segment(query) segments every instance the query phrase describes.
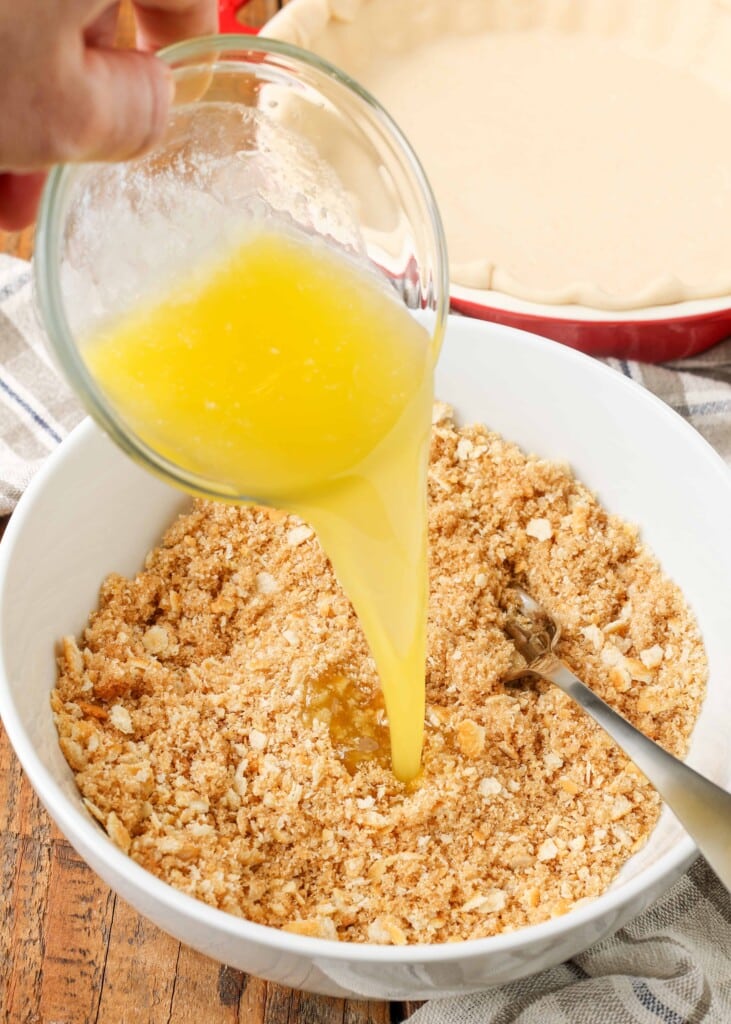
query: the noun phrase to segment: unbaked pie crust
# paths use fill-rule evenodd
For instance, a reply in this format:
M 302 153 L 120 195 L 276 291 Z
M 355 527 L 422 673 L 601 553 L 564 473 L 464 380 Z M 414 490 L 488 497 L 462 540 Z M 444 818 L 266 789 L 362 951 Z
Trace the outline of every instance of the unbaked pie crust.
M 534 302 L 622 310 L 731 294 L 731 0 L 346 0 L 293 0 L 265 27 L 264 34 L 309 48 L 349 72 L 380 100 L 410 138 L 432 182 L 446 226 L 453 283 L 476 289 L 491 289 Z

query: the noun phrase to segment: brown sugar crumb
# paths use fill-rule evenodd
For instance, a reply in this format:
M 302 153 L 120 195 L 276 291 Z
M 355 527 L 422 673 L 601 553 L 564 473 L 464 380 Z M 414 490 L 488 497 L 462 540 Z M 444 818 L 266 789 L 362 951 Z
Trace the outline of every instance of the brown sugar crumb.
M 225 911 L 303 935 L 377 943 L 445 942 L 484 936 L 546 920 L 605 890 L 623 863 L 644 843 L 659 814 L 659 798 L 621 751 L 560 690 L 545 683 L 523 689 L 504 685 L 518 658 L 503 630 L 502 589 L 517 576 L 561 623 L 560 654 L 590 686 L 649 736 L 681 755 L 703 698 L 707 667 L 702 641 L 682 595 L 640 543 L 636 529 L 607 514 L 566 467 L 527 455 L 482 427 L 456 428 L 445 406 L 435 408 L 429 488 L 430 586 L 426 732 L 422 776 L 406 787 L 389 770 L 387 722 L 375 670 L 357 621 L 311 528 L 291 515 L 199 501 L 173 524 L 134 580 L 110 575 L 82 638 L 62 640 L 53 706 L 61 744 L 89 811 L 121 849 L 168 883 Z

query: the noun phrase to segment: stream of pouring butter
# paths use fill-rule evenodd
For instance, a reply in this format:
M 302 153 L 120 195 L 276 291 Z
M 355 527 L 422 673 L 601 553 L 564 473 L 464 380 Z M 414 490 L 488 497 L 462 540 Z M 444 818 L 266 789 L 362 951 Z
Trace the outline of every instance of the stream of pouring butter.
M 163 297 L 104 327 L 83 349 L 88 368 L 129 427 L 145 443 L 177 465 L 220 486 L 220 494 L 241 500 L 243 496 L 297 513 L 313 526 L 361 623 L 380 676 L 389 722 L 393 771 L 400 780 L 412 780 L 419 772 L 423 739 L 427 596 L 426 478 L 432 405 L 434 347 L 429 335 L 376 274 L 314 239 L 269 229 L 255 230 L 240 247 L 220 262 L 200 267 Z

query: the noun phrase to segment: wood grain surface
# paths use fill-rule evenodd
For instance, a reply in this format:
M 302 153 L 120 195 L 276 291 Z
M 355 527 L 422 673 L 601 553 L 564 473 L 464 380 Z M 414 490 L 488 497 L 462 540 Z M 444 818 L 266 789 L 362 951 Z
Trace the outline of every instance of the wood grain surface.
M 419 1004 L 345 1001 L 311 995 L 267 983 L 206 958 L 168 936 L 139 915 L 93 873 L 48 818 L 27 781 L 0 724 L 0 1023 L 5 1024 L 236 1024 L 389 1024 L 405 1020 Z M 33 228 L 14 234 L 0 233 L 0 251 L 28 259 L 32 254 Z M 241 12 L 242 21 L 258 28 L 282 5 L 275 0 L 252 0 Z M 120 42 L 130 41 L 130 9 L 123 4 L 120 21 Z

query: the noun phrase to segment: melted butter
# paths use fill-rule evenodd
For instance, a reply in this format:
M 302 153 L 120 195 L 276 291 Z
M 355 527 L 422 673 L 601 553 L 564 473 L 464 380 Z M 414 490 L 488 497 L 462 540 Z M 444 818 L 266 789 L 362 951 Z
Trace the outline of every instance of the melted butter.
M 162 298 L 102 330 L 84 351 L 88 367 L 123 418 L 129 431 L 180 468 L 214 483 L 222 496 L 267 503 L 300 515 L 315 528 L 362 626 L 378 670 L 388 714 L 393 771 L 404 782 L 418 776 L 423 742 L 427 593 L 426 478 L 433 392 L 433 348 L 426 330 L 415 321 L 381 278 L 313 239 L 261 229 L 219 264 L 199 268 Z M 350 766 L 383 752 L 383 732 L 372 728 L 353 688 L 335 686 L 318 711 L 329 713 L 332 742 Z
M 310 723 L 321 722 L 327 725 L 334 750 L 352 774 L 359 765 L 369 762 L 389 764 L 390 752 L 389 732 L 385 721 L 385 708 L 382 693 L 366 694 L 347 676 L 334 675 L 312 680 L 307 685 L 305 700 L 305 719 Z

